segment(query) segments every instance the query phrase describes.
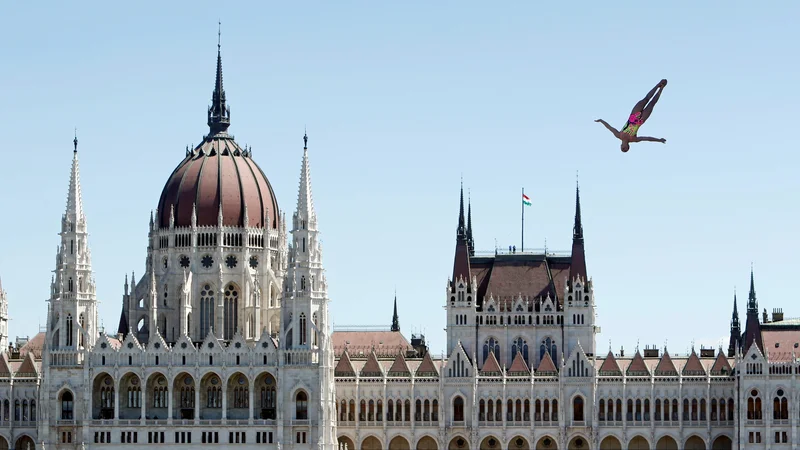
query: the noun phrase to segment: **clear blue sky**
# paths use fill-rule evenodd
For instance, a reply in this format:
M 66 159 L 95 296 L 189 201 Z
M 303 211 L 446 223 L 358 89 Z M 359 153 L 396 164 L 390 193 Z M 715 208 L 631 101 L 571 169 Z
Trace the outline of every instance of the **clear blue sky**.
M 583 2 L 581 7 L 532 2 L 351 2 L 229 3 L 192 2 L 7 4 L 3 9 L 0 122 L 5 126 L 0 192 L 0 276 L 10 298 L 11 336 L 33 335 L 44 321 L 61 215 L 65 207 L 73 128 L 78 127 L 83 193 L 102 319 L 107 329 L 117 328 L 125 272 L 144 273 L 148 218 L 170 173 L 184 155 L 184 146 L 201 141 L 213 84 L 218 18 L 221 22 L 225 83 L 236 141 L 253 146 L 254 157 L 270 179 L 287 214 L 295 207 L 304 126 L 308 126 L 315 201 L 324 239 L 324 255 L 335 323 L 389 325 L 395 287 L 403 332 L 425 332 L 435 353 L 444 349 L 444 287 L 452 268 L 460 176 L 471 192 L 476 245 L 480 251 L 519 243 L 520 188 L 524 186 L 534 201 L 526 216 L 526 244 L 564 250 L 570 249 L 576 171 L 580 171 L 588 270 L 595 283 L 599 318 L 598 350 L 668 342 L 672 353 L 684 353 L 692 342 L 716 345 L 728 332 L 734 286 L 738 287 L 743 312 L 751 261 L 761 307 L 783 307 L 788 317 L 800 315 L 792 284 L 798 268 L 797 146 L 799 5 L 786 1 L 767 8 L 748 2 Z M 615 139 L 592 119 L 603 118 L 620 127 L 635 102 L 663 77 L 671 82 L 641 134 L 667 138 L 667 144 L 641 143 L 624 155 Z

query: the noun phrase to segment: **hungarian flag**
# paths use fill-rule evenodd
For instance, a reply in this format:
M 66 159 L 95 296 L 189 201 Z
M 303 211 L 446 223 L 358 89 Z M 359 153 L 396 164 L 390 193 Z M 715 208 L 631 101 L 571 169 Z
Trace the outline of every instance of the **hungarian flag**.
M 523 194 L 522 195 L 523 204 L 526 206 L 531 206 L 531 202 L 529 197 L 527 195 Z

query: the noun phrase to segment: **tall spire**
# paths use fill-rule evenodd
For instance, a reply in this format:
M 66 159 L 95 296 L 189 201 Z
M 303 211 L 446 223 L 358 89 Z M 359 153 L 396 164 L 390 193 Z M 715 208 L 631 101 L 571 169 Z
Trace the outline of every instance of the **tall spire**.
M 475 251 L 474 246 L 473 232 L 472 228 L 471 213 L 471 194 L 468 199 L 467 227 L 467 240 L 469 251 L 470 256 L 474 256 Z
M 225 92 L 223 88 L 223 79 L 221 53 L 221 21 L 219 24 L 220 28 L 218 32 L 218 51 L 216 71 L 215 87 L 212 96 L 212 103 L 208 110 L 208 123 L 211 135 L 226 131 L 230 124 L 230 111 L 226 104 L 226 99 Z
M 394 305 L 394 309 L 392 321 L 391 331 L 395 332 L 399 332 L 400 330 L 399 319 L 397 309 L 397 297 L 395 292 Z
M 754 276 L 752 266 L 751 266 L 750 289 L 748 300 L 747 315 L 744 336 L 744 346 L 743 351 L 748 351 L 754 342 L 763 353 L 764 350 L 758 314 L 758 306 L 754 286 Z
M 728 351 L 728 356 L 731 357 L 735 356 L 737 350 L 741 345 L 741 327 L 738 313 L 736 292 L 734 295 L 733 309 L 730 330 L 730 335 Z
M 460 197 L 460 206 L 459 217 L 458 222 L 457 235 L 459 239 L 466 238 L 466 229 L 464 208 L 463 187 L 463 181 L 461 182 Z
M 78 141 L 76 136 L 73 141 L 74 146 L 73 157 L 70 176 L 68 195 L 65 214 L 65 218 L 74 224 L 80 221 L 84 220 L 84 216 L 82 206 L 82 201 L 80 179 L 77 146 Z
M 583 230 L 581 220 L 580 200 L 579 187 L 576 183 L 576 195 L 575 218 L 573 230 L 573 240 L 572 249 L 569 281 L 573 282 L 577 276 L 587 282 L 587 274 L 584 245 Z
M 756 294 L 754 286 L 754 273 L 751 265 L 750 288 L 748 298 L 748 313 L 752 308 L 756 313 L 758 310 L 758 305 L 756 297 Z
M 307 220 L 309 227 L 313 226 L 312 222 L 314 222 L 316 217 L 313 203 L 313 199 L 311 187 L 310 173 L 310 169 L 307 144 L 308 140 L 307 132 L 303 134 L 304 146 L 302 164 L 300 178 L 296 213 L 300 220 Z

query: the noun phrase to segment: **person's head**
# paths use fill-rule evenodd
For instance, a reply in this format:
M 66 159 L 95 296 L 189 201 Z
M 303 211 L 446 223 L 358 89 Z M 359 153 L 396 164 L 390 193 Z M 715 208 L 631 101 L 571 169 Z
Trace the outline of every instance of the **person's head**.
M 622 141 L 620 147 L 622 152 L 627 152 L 630 148 L 629 143 L 626 141 Z

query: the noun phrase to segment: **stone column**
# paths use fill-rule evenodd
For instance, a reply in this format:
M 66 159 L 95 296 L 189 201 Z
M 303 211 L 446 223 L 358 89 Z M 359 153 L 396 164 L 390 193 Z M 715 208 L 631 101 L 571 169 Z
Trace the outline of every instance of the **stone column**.
M 116 376 L 114 382 L 114 420 L 117 421 L 119 420 L 119 398 L 120 392 L 119 390 L 120 384 Z M 92 407 L 94 407 L 94 404 L 92 400 L 90 400 Z M 93 398 L 93 392 L 92 395 Z M 101 407 L 102 410 L 102 404 Z
M 222 388 L 222 416 L 221 416 L 223 420 L 227 419 L 227 384 L 229 383 L 225 383 L 225 384 Z M 220 380 L 221 385 L 222 384 L 222 380 Z
M 168 410 L 168 415 L 167 420 L 169 425 L 171 425 L 173 420 L 173 408 L 174 382 L 172 386 L 168 386 L 167 390 Z M 166 381 L 169 382 L 169 380 Z
M 249 387 L 248 400 L 249 415 L 248 424 L 252 425 L 254 418 L 254 405 L 253 407 L 254 396 L 255 382 L 251 380 L 248 380 Z

